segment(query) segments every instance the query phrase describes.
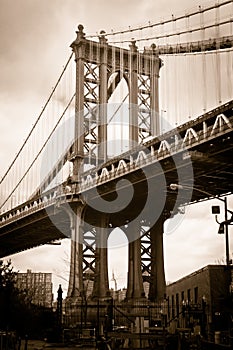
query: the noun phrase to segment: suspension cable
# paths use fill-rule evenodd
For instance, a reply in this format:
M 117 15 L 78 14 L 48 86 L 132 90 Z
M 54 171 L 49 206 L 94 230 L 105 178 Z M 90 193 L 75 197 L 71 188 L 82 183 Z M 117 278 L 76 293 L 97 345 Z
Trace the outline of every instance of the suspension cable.
M 39 121 L 44 112 L 52 97 L 66 70 L 70 62 L 73 55 L 73 52 L 68 59 L 68 60 L 63 69 L 62 72 L 59 77 L 48 98 L 37 119 L 25 140 L 11 163 L 3 177 L 1 178 L 0 183 L 1 184 L 6 177 L 13 166 L 15 162 L 24 148 L 32 133 Z
M 156 40 L 163 38 L 173 37 L 174 36 L 186 34 L 190 33 L 190 31 L 195 32 L 200 31 L 204 29 L 207 29 L 230 23 L 232 23 L 233 22 L 233 18 L 229 18 L 222 21 L 217 24 L 215 23 L 207 25 L 203 27 L 202 28 L 198 27 L 191 29 L 188 30 L 188 29 L 181 31 L 173 33 L 166 34 L 154 36 L 152 37 L 148 37 L 136 39 L 137 42 L 143 41 Z M 126 40 L 118 41 L 109 41 L 110 44 L 117 44 L 128 43 L 132 41 L 132 39 L 124 39 Z
M 75 93 L 74 93 L 66 107 L 60 117 L 52 130 L 47 138 L 39 151 L 27 169 L 24 174 L 14 187 L 12 191 L 9 194 L 3 203 L 1 204 L 0 209 L 3 207 L 13 194 L 23 180 L 29 172 L 32 167 L 38 158 L 41 154 L 43 150 L 47 144 L 49 140 L 59 124 L 61 120 L 70 106 L 75 96 Z
M 150 22 L 146 25 L 134 28 L 129 27 L 128 29 L 116 31 L 112 31 L 103 35 L 108 36 L 110 36 L 122 34 L 131 33 L 137 31 L 146 29 L 151 28 L 165 24 L 171 23 L 171 22 L 175 19 L 171 18 L 166 20 L 161 20 L 160 22 L 156 22 L 151 24 Z M 205 12 L 209 11 L 217 7 L 219 7 L 232 3 L 232 0 L 227 0 L 220 3 L 214 5 L 210 5 L 201 11 Z M 184 19 L 188 16 L 193 16 L 199 14 L 199 7 L 197 10 L 193 10 L 188 13 L 181 15 L 176 16 L 176 20 L 178 21 L 179 20 Z M 94 38 L 99 36 L 99 34 L 95 34 L 91 35 L 85 37 L 87 38 Z M 146 39 L 141 39 L 144 40 Z

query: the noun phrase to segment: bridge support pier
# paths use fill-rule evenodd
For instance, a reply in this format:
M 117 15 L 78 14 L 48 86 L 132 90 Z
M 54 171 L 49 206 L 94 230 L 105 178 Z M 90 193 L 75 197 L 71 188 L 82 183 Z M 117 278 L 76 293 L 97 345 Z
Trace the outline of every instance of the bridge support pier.
M 161 216 L 150 230 L 151 240 L 151 280 L 149 292 L 149 297 L 148 295 L 149 300 L 158 302 L 163 300 L 165 295 L 166 289 L 165 277 L 164 266 L 163 241 L 163 229 L 164 221 L 166 220 L 164 216 Z
M 126 296 L 127 300 L 133 299 L 132 300 L 145 298 L 145 295 L 143 287 L 143 283 L 141 265 L 141 244 L 140 237 L 138 232 L 140 232 L 139 227 L 139 223 L 134 223 L 130 228 L 131 232 L 128 232 L 128 237 L 130 236 L 129 246 L 128 263 L 128 279 L 127 294 Z M 132 240 L 132 237 L 136 238 Z
M 68 289 L 67 298 L 73 298 L 77 299 L 81 298 L 84 288 L 83 289 L 82 259 L 83 249 L 82 240 L 82 236 L 83 230 L 81 217 L 82 211 L 82 207 L 78 207 L 76 211 L 70 214 L 71 228 L 71 253 L 70 272 Z
M 83 293 L 84 293 L 83 274 L 82 262 L 83 260 L 83 233 L 82 214 L 83 206 L 79 206 L 73 212 L 70 208 L 66 210 L 69 215 L 70 219 L 71 239 L 71 248 L 70 269 L 68 289 L 66 303 L 66 316 L 68 320 L 69 325 L 75 325 L 82 322 L 82 312 L 79 305 L 82 305 Z
M 96 228 L 96 260 L 95 273 L 93 290 L 92 295 L 92 299 L 100 300 L 109 297 L 109 292 L 108 269 L 108 256 L 107 243 L 109 232 L 107 227 L 108 219 L 103 216 L 101 223 L 101 227 Z

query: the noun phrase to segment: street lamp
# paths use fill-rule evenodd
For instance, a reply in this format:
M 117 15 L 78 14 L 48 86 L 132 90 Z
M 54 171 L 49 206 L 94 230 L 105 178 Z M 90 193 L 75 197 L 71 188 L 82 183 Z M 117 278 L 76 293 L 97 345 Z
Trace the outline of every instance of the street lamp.
M 220 214 L 220 207 L 218 206 L 212 206 L 212 214 L 215 214 L 215 218 L 217 223 L 219 224 L 219 228 L 218 233 L 220 234 L 224 234 L 225 232 L 226 252 L 226 265 L 228 266 L 230 265 L 229 252 L 229 245 L 228 230 L 228 226 L 233 224 L 233 212 L 227 208 L 227 197 L 222 198 L 220 197 L 215 197 L 210 193 L 204 190 L 202 190 L 198 188 L 186 185 L 184 185 L 172 183 L 171 185 L 170 183 L 170 189 L 174 191 L 176 190 L 183 189 L 189 189 L 197 191 L 204 194 L 208 196 L 214 197 L 214 199 L 216 199 L 224 203 L 225 216 L 225 220 L 221 222 L 220 223 L 217 219 L 217 214 Z M 228 213 L 232 214 L 230 219 L 228 219 L 228 217 Z

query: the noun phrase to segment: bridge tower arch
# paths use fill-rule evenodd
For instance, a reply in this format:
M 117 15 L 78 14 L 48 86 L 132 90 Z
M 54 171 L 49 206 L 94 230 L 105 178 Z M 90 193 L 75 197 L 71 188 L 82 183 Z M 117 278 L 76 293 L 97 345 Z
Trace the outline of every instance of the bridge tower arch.
M 70 45 L 75 55 L 76 67 L 76 88 L 74 144 L 69 161 L 73 162 L 73 171 L 72 182 L 79 184 L 80 178 L 87 165 L 91 167 L 98 166 L 109 161 L 107 145 L 108 137 L 107 128 L 108 124 L 107 107 L 109 100 L 123 76 L 127 82 L 129 93 L 129 148 L 141 143 L 147 136 L 158 136 L 160 132 L 159 118 L 158 91 L 159 71 L 162 64 L 153 44 L 142 52 L 139 51 L 133 39 L 128 49 L 109 45 L 104 31 L 100 31 L 99 41 L 88 40 L 85 35 L 83 26 L 79 24 L 76 40 Z M 108 214 L 103 212 L 100 227 L 85 225 L 85 214 L 83 224 L 77 216 L 76 228 L 80 225 L 78 236 L 82 236 L 81 242 L 83 246 L 82 251 L 79 255 L 83 263 L 71 261 L 71 266 L 75 266 L 77 271 L 73 271 L 72 278 L 82 279 L 84 273 L 88 268 L 93 274 L 93 283 L 92 298 L 103 299 L 109 297 L 107 257 L 107 248 L 108 231 L 111 226 Z M 142 223 L 137 221 L 137 227 L 132 228 L 139 233 L 138 239 L 129 243 L 127 300 L 144 298 L 142 270 L 141 245 L 140 232 Z M 164 272 L 159 276 L 163 279 L 162 284 L 164 288 Z M 150 284 L 154 286 L 154 280 L 150 280 Z M 72 295 L 72 290 L 68 290 L 68 295 Z M 91 231 L 92 237 L 88 237 Z M 109 76 L 113 77 L 110 82 Z M 163 259 L 161 263 L 163 270 Z M 162 251 L 159 256 L 162 257 Z
M 75 181 L 78 179 L 79 175 L 83 169 L 84 164 L 89 163 L 96 165 L 107 160 L 107 104 L 112 94 L 120 81 L 121 75 L 125 78 L 128 84 L 129 92 L 129 113 L 130 117 L 129 140 L 139 143 L 148 135 L 156 136 L 160 134 L 159 117 L 158 94 L 158 87 L 159 71 L 162 64 L 153 44 L 142 53 L 138 51 L 135 41 L 131 41 L 130 50 L 109 45 L 103 31 L 99 34 L 99 42 L 88 40 L 83 31 L 83 26 L 79 24 L 76 39 L 71 45 L 75 55 L 76 67 L 76 91 L 75 114 L 75 145 L 70 159 L 73 163 L 73 177 Z M 116 75 L 109 85 L 109 77 L 115 72 L 121 72 Z

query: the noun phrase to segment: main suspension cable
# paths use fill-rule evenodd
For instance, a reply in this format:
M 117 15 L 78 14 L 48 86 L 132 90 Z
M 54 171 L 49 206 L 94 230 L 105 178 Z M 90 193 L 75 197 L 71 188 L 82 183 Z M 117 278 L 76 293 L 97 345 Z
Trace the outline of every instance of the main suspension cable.
M 52 97 L 64 74 L 70 62 L 73 55 L 73 52 L 68 59 L 68 60 L 63 69 L 62 72 L 59 77 L 48 98 L 37 119 L 25 140 L 17 153 L 14 158 L 3 177 L 1 178 L 0 183 L 1 184 L 4 180 L 13 166 L 15 162 L 24 148 L 26 144 L 33 132 L 44 112 Z
M 55 125 L 47 138 L 39 151 L 33 160 L 24 174 L 14 187 L 12 191 L 9 194 L 3 203 L 1 204 L 0 209 L 3 207 L 13 194 L 18 187 L 29 172 L 32 167 L 40 155 L 47 144 L 49 140 L 59 124 L 61 120 L 70 106 L 75 96 L 75 93 L 74 93 L 66 107 Z
M 112 36 L 122 34 L 130 33 L 143 30 L 146 29 L 170 23 L 174 22 L 174 14 L 173 17 L 166 20 L 162 20 L 154 23 L 150 23 L 150 22 L 146 25 L 133 28 L 129 27 L 128 29 L 123 30 L 113 31 L 106 33 L 104 33 L 104 36 Z M 211 5 L 205 8 L 202 7 L 202 12 L 206 12 L 214 9 L 218 7 L 224 6 L 233 2 L 232 0 L 227 0 L 220 3 L 212 5 Z M 184 19 L 188 16 L 190 17 L 196 15 L 200 13 L 200 8 L 197 9 L 199 10 L 193 10 L 189 12 L 182 15 L 175 16 L 176 21 Z M 95 38 L 99 36 L 99 34 L 94 34 L 86 36 L 86 38 Z

